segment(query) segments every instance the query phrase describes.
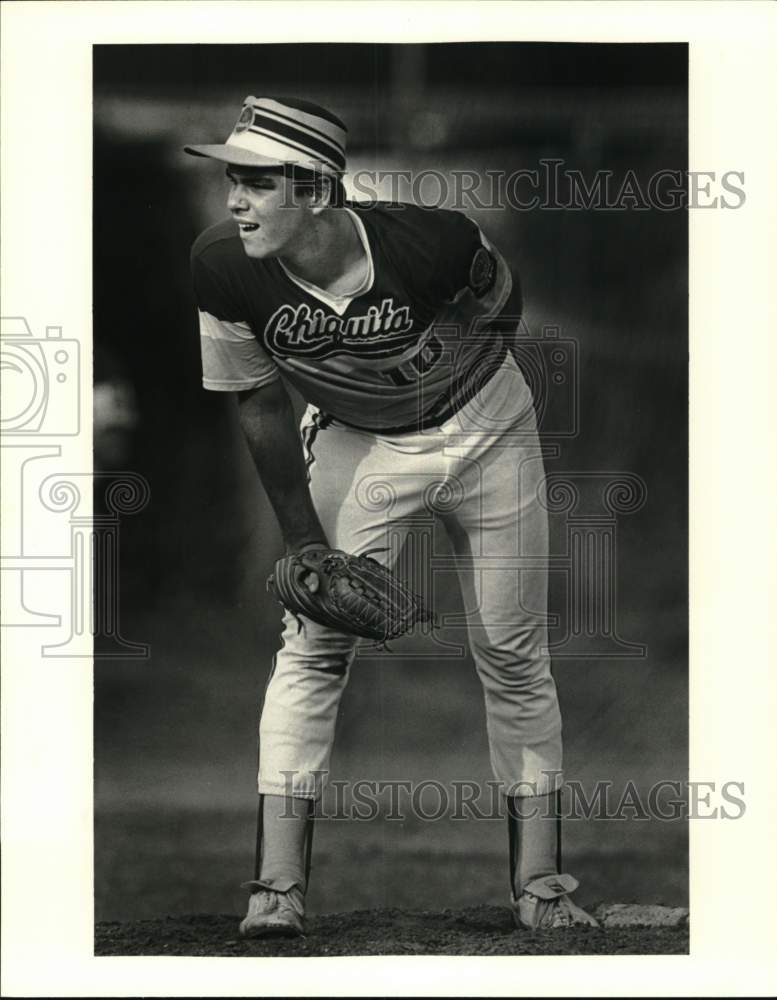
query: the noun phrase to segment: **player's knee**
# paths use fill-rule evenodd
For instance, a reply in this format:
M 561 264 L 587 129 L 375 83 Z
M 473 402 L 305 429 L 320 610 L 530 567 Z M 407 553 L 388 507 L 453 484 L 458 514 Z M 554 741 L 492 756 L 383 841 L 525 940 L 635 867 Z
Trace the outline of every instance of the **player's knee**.
M 485 626 L 471 630 L 469 635 L 471 649 L 476 659 L 481 658 L 495 665 L 509 667 L 517 662 L 533 663 L 546 657 L 546 650 L 548 641 L 546 628 L 528 624 L 497 627 Z
M 317 687 L 328 678 L 338 682 L 344 682 L 348 677 L 353 659 L 353 650 L 336 650 L 330 649 L 326 651 L 290 650 L 285 648 L 277 661 L 273 676 L 288 682 L 292 677 L 294 685 L 305 686 L 307 681 L 315 681 Z
M 550 663 L 547 651 L 547 637 L 536 629 L 507 629 L 500 633 L 471 637 L 471 647 L 477 670 L 483 678 L 491 678 L 510 687 L 521 688 L 531 687 L 550 675 Z
M 336 661 L 350 662 L 354 656 L 357 643 L 356 637 L 342 633 L 310 621 L 306 620 L 300 625 L 286 626 L 282 638 L 282 656 L 288 655 L 303 659 L 314 668 L 317 660 L 324 667 Z
M 323 660 L 319 657 L 313 657 L 308 659 L 304 665 L 304 669 L 314 672 L 318 676 L 327 676 L 339 679 L 345 679 L 349 673 L 352 657 L 341 656 L 329 658 Z

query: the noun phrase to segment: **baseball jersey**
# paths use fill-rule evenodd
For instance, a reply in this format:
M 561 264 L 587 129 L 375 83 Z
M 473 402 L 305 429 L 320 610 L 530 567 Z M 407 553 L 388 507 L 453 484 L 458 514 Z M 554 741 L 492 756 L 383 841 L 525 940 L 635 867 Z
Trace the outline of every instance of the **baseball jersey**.
M 499 333 L 487 330 L 487 321 L 501 312 L 513 287 L 510 272 L 498 251 L 489 244 L 477 225 L 459 212 L 401 204 L 372 202 L 345 206 L 365 250 L 368 268 L 364 284 L 347 296 L 334 296 L 289 271 L 279 258 L 255 259 L 245 254 L 236 223 L 231 218 L 206 229 L 193 244 L 191 260 L 194 289 L 199 311 L 204 387 L 211 390 L 237 391 L 261 387 L 282 376 L 306 399 L 331 417 L 357 427 L 376 431 L 414 426 L 473 394 L 475 380 L 482 375 L 484 362 L 500 360 L 505 351 Z

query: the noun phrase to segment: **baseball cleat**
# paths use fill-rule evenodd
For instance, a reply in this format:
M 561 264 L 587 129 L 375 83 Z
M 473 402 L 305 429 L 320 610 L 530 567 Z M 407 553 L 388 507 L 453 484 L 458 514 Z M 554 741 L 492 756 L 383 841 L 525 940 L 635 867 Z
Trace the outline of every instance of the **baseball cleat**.
M 267 879 L 243 883 L 241 887 L 254 889 L 250 897 L 247 915 L 241 922 L 239 930 L 242 937 L 255 938 L 268 936 L 285 937 L 296 937 L 304 934 L 304 897 L 301 889 L 297 883 L 289 879 Z
M 549 875 L 532 881 L 526 885 L 517 901 L 513 897 L 511 907 L 515 924 L 520 929 L 527 929 L 532 931 L 564 928 L 575 926 L 599 927 L 598 922 L 570 899 L 568 894 L 576 890 L 579 884 L 575 878 L 569 875 Z

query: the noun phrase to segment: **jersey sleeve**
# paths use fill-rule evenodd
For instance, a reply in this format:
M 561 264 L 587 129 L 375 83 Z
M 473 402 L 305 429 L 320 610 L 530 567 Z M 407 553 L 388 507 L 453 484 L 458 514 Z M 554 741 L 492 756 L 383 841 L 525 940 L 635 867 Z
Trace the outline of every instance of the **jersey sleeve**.
M 218 275 L 196 256 L 192 256 L 192 274 L 195 296 L 198 305 L 203 384 L 206 389 L 218 391 L 241 391 L 260 387 L 279 379 L 279 370 L 271 357 L 261 346 L 242 314 L 239 304 L 228 295 L 218 279 Z
M 445 302 L 455 302 L 467 295 L 476 301 L 478 313 L 484 317 L 495 316 L 502 310 L 510 295 L 513 283 L 510 270 L 501 254 L 488 240 L 477 225 L 461 213 L 451 212 L 446 235 L 442 245 L 439 260 L 438 283 Z
M 241 391 L 260 387 L 278 379 L 280 374 L 275 363 L 260 346 L 247 323 L 222 320 L 207 311 L 199 310 L 201 352 L 204 388 L 217 391 Z

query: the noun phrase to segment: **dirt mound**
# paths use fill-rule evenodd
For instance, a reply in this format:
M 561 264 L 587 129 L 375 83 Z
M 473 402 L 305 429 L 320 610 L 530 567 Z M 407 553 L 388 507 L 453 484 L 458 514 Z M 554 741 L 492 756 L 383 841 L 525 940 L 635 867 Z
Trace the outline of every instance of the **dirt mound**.
M 306 938 L 245 941 L 238 936 L 239 918 L 233 915 L 204 915 L 176 916 L 128 923 L 106 922 L 96 924 L 95 955 L 165 955 L 222 957 L 400 955 L 474 955 L 687 954 L 689 947 L 688 927 L 639 927 L 573 928 L 532 935 L 514 930 L 509 910 L 503 907 L 480 906 L 466 909 L 419 912 L 400 910 L 364 910 L 309 918 Z

